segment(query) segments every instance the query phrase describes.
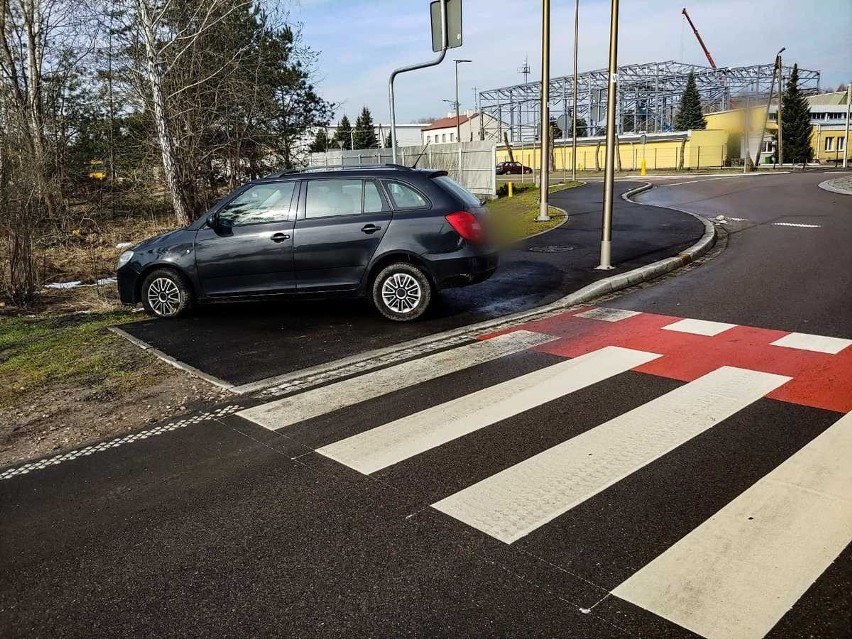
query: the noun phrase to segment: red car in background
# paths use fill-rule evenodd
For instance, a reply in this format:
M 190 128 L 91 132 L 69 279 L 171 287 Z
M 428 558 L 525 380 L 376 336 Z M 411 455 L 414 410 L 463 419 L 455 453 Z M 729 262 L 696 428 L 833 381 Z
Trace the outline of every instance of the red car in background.
M 532 174 L 534 169 L 517 162 L 503 162 L 496 165 L 496 175 L 517 174 Z

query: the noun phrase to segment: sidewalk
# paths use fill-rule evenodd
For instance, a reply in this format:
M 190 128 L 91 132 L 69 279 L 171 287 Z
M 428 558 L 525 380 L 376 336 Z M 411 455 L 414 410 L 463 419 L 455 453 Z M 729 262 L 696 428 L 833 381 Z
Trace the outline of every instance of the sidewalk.
M 385 322 L 365 302 L 316 302 L 298 301 L 258 304 L 216 305 L 203 308 L 189 317 L 168 322 L 149 320 L 123 326 L 127 333 L 183 363 L 221 380 L 224 385 L 237 387 L 351 358 L 464 326 L 548 304 L 597 281 L 679 254 L 701 238 L 706 228 L 699 220 L 682 212 L 634 204 L 617 197 L 614 206 L 612 260 L 616 270 L 598 271 L 602 192 L 601 184 L 589 184 L 552 195 L 551 204 L 569 211 L 569 221 L 550 232 L 531 238 L 505 254 L 496 275 L 480 285 L 442 291 L 434 308 L 424 319 L 407 325 Z M 621 181 L 617 186 L 618 195 L 640 184 Z

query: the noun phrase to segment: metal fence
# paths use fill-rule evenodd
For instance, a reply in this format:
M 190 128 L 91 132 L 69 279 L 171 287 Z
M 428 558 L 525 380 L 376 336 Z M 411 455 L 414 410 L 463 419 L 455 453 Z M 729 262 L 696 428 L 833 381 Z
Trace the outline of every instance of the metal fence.
M 496 195 L 496 146 L 491 142 L 476 141 L 450 144 L 436 144 L 398 147 L 397 163 L 412 167 L 416 161 L 418 168 L 430 168 L 447 171 L 450 176 L 473 193 L 479 195 L 492 196 Z M 390 148 L 346 151 L 330 151 L 322 153 L 312 153 L 309 157 L 309 166 L 357 166 L 392 163 L 392 153 Z

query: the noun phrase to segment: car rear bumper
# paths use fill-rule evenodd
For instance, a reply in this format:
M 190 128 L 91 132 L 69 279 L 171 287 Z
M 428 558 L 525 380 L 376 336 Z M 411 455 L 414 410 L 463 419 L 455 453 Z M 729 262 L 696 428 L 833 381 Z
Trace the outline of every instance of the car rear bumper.
M 430 269 L 436 284 L 439 289 L 464 286 L 484 281 L 493 275 L 499 265 L 499 257 L 497 251 L 480 254 L 474 254 L 441 258 L 430 256 L 429 263 Z

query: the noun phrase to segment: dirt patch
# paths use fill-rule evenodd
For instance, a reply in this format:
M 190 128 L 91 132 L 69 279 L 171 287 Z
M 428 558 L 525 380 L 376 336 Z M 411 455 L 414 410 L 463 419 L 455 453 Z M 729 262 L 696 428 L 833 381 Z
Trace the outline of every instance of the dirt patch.
M 227 396 L 228 392 L 174 368 L 110 332 L 109 327 L 134 321 L 142 315 L 123 308 L 115 302 L 115 285 L 48 292 L 40 299 L 41 313 L 0 315 L 0 467 L 51 454 L 101 439 L 116 436 L 158 421 L 191 412 Z
M 122 362 L 122 368 L 133 376 L 145 379 L 145 384 L 138 386 L 111 383 L 108 379 L 92 385 L 70 384 L 46 385 L 19 398 L 13 405 L 0 408 L 0 468 L 27 460 L 57 453 L 98 440 L 120 435 L 159 421 L 192 412 L 229 395 L 229 393 L 174 368 L 132 345 L 117 339 L 110 347 L 114 356 Z

